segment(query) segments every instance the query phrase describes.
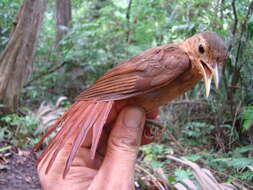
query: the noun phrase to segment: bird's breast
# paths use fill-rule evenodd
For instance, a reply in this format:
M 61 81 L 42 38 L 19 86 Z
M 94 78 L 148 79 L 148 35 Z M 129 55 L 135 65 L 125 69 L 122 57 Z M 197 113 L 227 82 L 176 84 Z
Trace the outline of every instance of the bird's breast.
M 142 107 L 147 111 L 153 110 L 154 109 L 171 101 L 184 93 L 195 85 L 202 77 L 200 74 L 192 72 L 191 73 L 191 70 L 184 73 L 174 80 L 167 85 L 158 89 L 156 89 L 150 92 L 131 98 L 131 103 Z

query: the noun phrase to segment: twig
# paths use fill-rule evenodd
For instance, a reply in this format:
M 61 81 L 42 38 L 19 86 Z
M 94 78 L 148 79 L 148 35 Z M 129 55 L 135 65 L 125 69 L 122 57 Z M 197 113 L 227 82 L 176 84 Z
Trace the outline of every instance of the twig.
M 129 4 L 128 5 L 126 14 L 127 24 L 127 37 L 126 41 L 130 44 L 131 40 L 130 37 L 131 32 L 130 27 L 130 16 L 132 4 L 132 0 L 129 0 Z
M 250 189 L 253 189 L 253 186 L 250 185 L 246 183 L 235 177 L 220 171 L 215 171 L 217 170 L 212 169 L 209 167 L 208 169 L 212 171 L 213 173 L 217 173 L 224 176 L 232 178 L 235 180 L 239 181 L 239 182 Z M 187 160 L 185 160 L 179 159 L 173 156 L 169 155 L 168 157 L 167 155 L 167 158 L 172 159 L 172 160 L 180 162 L 191 167 L 189 164 L 190 162 Z
M 234 24 L 232 32 L 233 35 L 235 35 L 237 29 L 238 21 L 237 13 L 235 4 L 235 0 L 233 0 L 231 4 L 232 4 L 232 8 L 234 16 Z
M 228 47 L 228 52 L 230 52 L 230 50 L 231 50 L 233 46 L 233 42 L 235 38 L 238 24 L 238 18 L 237 13 L 236 6 L 235 4 L 236 0 L 233 0 L 231 3 L 233 13 L 234 17 L 234 22 L 232 32 L 232 41 L 231 39 Z
M 41 78 L 58 70 L 66 64 L 69 62 L 63 62 L 61 63 L 55 67 L 50 70 L 45 71 L 40 73 L 35 77 L 26 83 L 24 86 L 25 87 L 29 86 L 32 82 L 36 81 Z
M 236 86 L 237 82 L 238 84 L 240 68 L 238 65 L 239 58 L 241 57 L 242 42 L 243 36 L 246 30 L 247 24 L 250 16 L 253 9 L 253 0 L 249 3 L 248 10 L 243 22 L 241 25 L 241 29 L 238 41 L 238 45 L 236 53 L 235 61 L 234 63 L 232 79 L 231 84 L 232 86 Z M 234 38 L 236 30 L 238 21 L 235 5 L 235 0 L 232 1 L 232 5 L 235 21 L 232 33 Z M 234 89 L 229 89 L 228 94 L 228 96 L 232 103 Z M 229 46 L 229 51 L 230 51 L 232 47 L 232 42 Z M 232 106 L 234 105 L 231 105 L 231 112 L 232 110 Z
M 215 173 L 217 173 L 224 176 L 231 178 L 238 181 L 242 184 L 251 189 L 253 189 L 253 186 L 252 186 L 248 184 L 233 176 L 220 171 L 215 170 L 211 168 L 208 169 Z
M 189 101 L 191 100 L 181 100 L 183 101 L 178 101 L 170 102 L 169 105 L 185 104 L 199 104 L 208 105 L 210 104 L 202 101 L 195 100 Z
M 166 190 L 160 182 L 161 181 L 157 180 L 157 178 L 148 171 L 142 167 L 138 164 L 136 164 L 136 169 L 137 169 L 143 172 L 149 176 L 151 177 L 152 181 L 159 189 L 160 190 Z
M 236 35 L 236 33 L 238 22 L 237 12 L 236 11 L 235 0 L 233 0 L 231 4 L 233 12 L 234 18 L 234 23 L 232 32 L 232 36 L 230 42 L 228 46 L 228 52 L 230 52 L 233 46 L 233 43 L 235 39 Z M 232 90 L 228 90 L 228 82 L 227 78 L 225 74 L 226 66 L 228 64 L 225 64 L 222 68 L 222 73 L 224 77 L 223 79 L 225 88 L 226 90 L 227 95 L 227 99 L 230 99 L 231 95 L 232 96 L 230 92 Z
M 235 112 L 233 121 L 232 126 L 232 133 L 235 127 L 237 116 L 239 111 L 241 107 L 241 100 L 240 102 L 236 108 L 236 111 Z M 230 140 L 229 145 L 230 149 L 231 147 L 230 148 L 231 144 L 235 141 L 232 141 L 232 135 L 230 135 Z
M 221 15 L 220 19 L 223 20 L 224 15 L 223 12 L 225 0 L 221 0 L 220 5 L 221 3 L 220 8 L 220 15 Z
M 241 31 L 239 41 L 237 52 L 235 63 L 235 68 L 237 68 L 237 63 L 239 59 L 239 56 L 241 48 L 242 39 L 243 35 L 246 30 L 245 29 L 247 25 L 249 17 L 252 11 L 253 7 L 253 0 L 252 0 L 249 5 L 248 8 L 247 14 L 246 15 L 244 21 L 241 26 Z

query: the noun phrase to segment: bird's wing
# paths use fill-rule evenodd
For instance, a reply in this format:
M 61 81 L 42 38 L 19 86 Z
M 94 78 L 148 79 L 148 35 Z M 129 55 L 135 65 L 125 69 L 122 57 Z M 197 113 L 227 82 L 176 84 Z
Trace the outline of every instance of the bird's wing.
M 172 81 L 186 71 L 190 69 L 191 66 L 189 58 L 186 53 L 181 50 L 177 45 L 168 45 L 154 48 L 147 50 L 123 63 L 118 65 L 110 70 L 90 87 L 84 91 L 77 97 L 77 101 L 83 100 L 87 100 L 95 98 L 98 100 L 117 100 L 124 99 L 146 93 L 166 85 Z

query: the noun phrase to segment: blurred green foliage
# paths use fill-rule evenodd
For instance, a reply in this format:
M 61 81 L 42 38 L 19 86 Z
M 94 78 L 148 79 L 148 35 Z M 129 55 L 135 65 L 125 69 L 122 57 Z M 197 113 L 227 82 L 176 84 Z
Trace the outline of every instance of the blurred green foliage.
M 241 114 L 241 118 L 243 122 L 243 126 L 242 130 L 245 131 L 247 131 L 252 127 L 253 123 L 253 106 L 245 106 L 243 112 Z
M 7 0 L 2 0 L 0 3 L 0 51 L 4 50 L 3 49 L 7 44 L 9 39 L 9 35 L 11 31 L 12 25 L 15 19 L 16 13 L 20 6 L 20 1 L 18 0 L 11 1 Z
M 36 131 L 38 121 L 33 117 L 31 115 L 21 116 L 17 114 L 10 114 L 0 118 L 0 124 L 6 127 L 1 127 L 0 137 L 0 141 L 9 140 L 10 140 L 12 144 L 16 145 L 17 147 L 24 148 L 31 147 L 35 145 L 39 138 L 35 136 L 34 131 Z
M 211 95 L 207 100 L 204 96 L 202 82 L 186 94 L 162 109 L 161 117 L 167 127 L 165 132 L 158 144 L 144 146 L 141 151 L 144 161 L 155 167 L 165 167 L 167 163 L 164 158 L 173 149 L 179 148 L 175 144 L 180 143 L 186 149 L 183 153 L 188 159 L 209 165 L 216 170 L 228 173 L 252 185 L 252 172 L 244 167 L 248 164 L 252 165 L 253 121 L 253 56 L 252 52 L 253 44 L 253 17 L 252 12 L 253 6 L 251 1 L 247 0 L 236 1 L 232 0 L 184 0 L 180 1 L 166 0 L 111 0 L 100 0 L 90 1 L 72 0 L 72 18 L 71 25 L 66 35 L 59 43 L 55 45 L 55 30 L 54 1 L 49 1 L 48 7 L 38 41 L 33 63 L 33 70 L 22 92 L 20 103 L 32 110 L 37 109 L 42 101 L 56 101 L 59 96 L 66 96 L 72 102 L 80 92 L 110 68 L 117 64 L 146 49 L 163 44 L 180 41 L 196 33 L 208 30 L 215 32 L 223 38 L 229 49 L 228 59 L 220 73 L 222 77 L 219 90 L 212 88 Z M 22 146 L 28 146 L 34 144 L 39 137 L 33 134 L 37 121 L 26 115 L 12 114 L 1 118 L 1 125 L 0 138 L 6 137 L 15 140 L 15 144 Z M 21 4 L 20 0 L 0 0 L 0 52 L 7 44 L 15 16 Z M 189 171 L 179 168 L 170 180 L 192 175 Z M 172 145 L 168 143 L 168 136 L 169 132 L 174 135 L 177 142 Z M 225 178 L 229 181 L 235 178 Z M 27 142 L 27 137 L 31 138 Z

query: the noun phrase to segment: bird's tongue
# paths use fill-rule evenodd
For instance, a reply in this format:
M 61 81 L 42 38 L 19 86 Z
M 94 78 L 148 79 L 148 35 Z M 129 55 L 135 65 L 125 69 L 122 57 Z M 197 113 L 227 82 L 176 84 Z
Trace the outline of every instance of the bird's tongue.
M 206 92 L 206 97 L 210 96 L 209 95 L 211 84 L 212 77 L 213 73 L 212 69 L 204 62 L 202 61 L 200 61 L 202 74 L 203 74 L 205 86 Z
M 203 62 L 201 60 L 201 63 L 205 71 L 206 77 L 209 78 L 211 77 L 212 73 L 212 72 L 208 66 Z

